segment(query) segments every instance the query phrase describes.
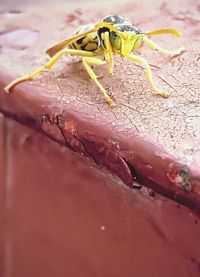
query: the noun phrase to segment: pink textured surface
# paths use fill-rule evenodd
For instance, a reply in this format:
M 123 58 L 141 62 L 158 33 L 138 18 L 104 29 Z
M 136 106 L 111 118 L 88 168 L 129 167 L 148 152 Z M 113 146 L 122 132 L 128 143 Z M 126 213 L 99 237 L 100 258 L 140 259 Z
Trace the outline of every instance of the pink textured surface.
M 159 28 L 174 27 L 182 31 L 183 35 L 178 41 L 169 36 L 163 36 L 155 39 L 162 45 L 171 49 L 184 46 L 187 51 L 177 58 L 163 57 L 145 47 L 140 51 L 152 65 L 155 78 L 163 88 L 171 92 L 170 99 L 162 99 L 151 94 L 151 88 L 145 77 L 144 70 L 133 63 L 116 57 L 115 62 L 114 76 L 111 80 L 105 73 L 107 69 L 103 66 L 95 69 L 98 75 L 104 74 L 102 82 L 108 90 L 115 98 L 118 104 L 113 110 L 109 108 L 98 91 L 85 72 L 81 63 L 77 62 L 77 58 L 64 57 L 50 72 L 46 72 L 29 82 L 18 85 L 9 96 L 0 92 L 0 110 L 26 123 L 44 131 L 50 137 L 68 145 L 76 151 L 84 153 L 88 152 L 94 159 L 98 156 L 97 162 L 114 172 L 112 164 L 108 164 L 109 153 L 114 149 L 113 163 L 117 160 L 121 165 L 121 170 L 117 170 L 119 176 L 127 185 L 131 185 L 135 176 L 131 176 L 130 172 L 125 160 L 143 179 L 148 179 L 158 191 L 164 190 L 186 204 L 198 208 L 200 204 L 200 174 L 199 167 L 200 159 L 199 142 L 200 136 L 199 107 L 199 40 L 197 35 L 199 31 L 199 22 L 198 18 L 199 4 L 195 1 L 169 1 L 163 4 L 156 0 L 148 4 L 144 2 L 138 3 L 129 2 L 117 5 L 113 3 L 106 6 L 106 14 L 116 13 L 126 15 L 139 27 L 145 31 Z M 3 66 L 0 73 L 1 79 L 0 85 L 3 93 L 3 88 L 11 79 L 26 74 L 44 63 L 46 59 L 44 52 L 48 47 L 62 38 L 70 35 L 78 25 L 95 21 L 105 15 L 105 4 L 95 4 L 95 13 L 94 6 L 87 4 L 80 8 L 62 4 L 49 7 L 47 15 L 46 8 L 39 7 L 18 12 L 9 17 L 9 10 L 5 10 L 0 14 L 2 19 L 0 41 L 1 47 L 0 61 Z M 16 30 L 26 30 L 28 39 L 16 45 Z M 94 144 L 91 152 L 91 144 L 95 141 L 105 149 L 102 160 L 101 150 Z M 73 128 L 68 128 L 69 124 L 68 119 L 72 120 Z M 35 41 L 30 47 L 30 41 Z M 86 128 L 88 133 L 82 133 Z M 11 38 L 14 33 L 13 42 Z
M 89 277 L 103 276 L 108 277 L 134 276 L 147 277 L 154 276 L 198 277 L 200 272 L 200 250 L 199 243 L 200 225 L 199 218 L 188 209 L 158 195 L 150 196 L 147 189 L 137 190 L 131 190 L 123 185 L 120 180 L 98 166 L 89 159 L 71 151 L 35 132 L 8 119 L 7 124 L 7 143 L 9 151 L 7 165 L 9 194 L 7 199 L 9 206 L 9 213 L 7 213 L 7 235 L 6 246 L 7 250 L 6 263 L 7 267 L 5 277 L 33 277 L 37 276 L 60 277 L 72 276 Z

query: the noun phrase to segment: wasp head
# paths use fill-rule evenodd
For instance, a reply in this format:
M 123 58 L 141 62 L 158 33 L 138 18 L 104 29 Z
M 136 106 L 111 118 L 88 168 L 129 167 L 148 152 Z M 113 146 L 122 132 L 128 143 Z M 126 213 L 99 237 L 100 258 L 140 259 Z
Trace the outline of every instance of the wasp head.
M 115 51 L 119 53 L 123 56 L 127 56 L 129 54 L 133 51 L 141 47 L 143 39 L 142 38 L 143 35 L 141 31 L 137 28 L 133 26 L 129 25 L 121 25 L 116 27 L 116 32 L 114 31 L 113 30 L 110 34 L 110 38 L 112 46 Z

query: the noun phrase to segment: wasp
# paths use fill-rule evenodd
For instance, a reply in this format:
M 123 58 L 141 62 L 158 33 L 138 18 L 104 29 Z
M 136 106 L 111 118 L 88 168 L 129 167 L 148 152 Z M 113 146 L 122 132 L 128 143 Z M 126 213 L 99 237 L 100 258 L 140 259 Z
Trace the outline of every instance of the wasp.
M 101 83 L 99 82 L 98 77 L 92 69 L 92 65 L 102 65 L 106 63 L 108 64 L 110 77 L 113 73 L 114 55 L 119 55 L 124 58 L 127 58 L 140 64 L 143 65 L 146 70 L 147 77 L 153 88 L 155 94 L 167 97 L 168 93 L 159 89 L 153 80 L 150 66 L 144 58 L 138 55 L 134 55 L 133 52 L 141 47 L 145 43 L 151 48 L 160 52 L 172 55 L 178 55 L 182 53 L 183 48 L 172 51 L 163 48 L 159 46 L 149 38 L 154 35 L 167 34 L 172 34 L 178 37 L 180 36 L 180 32 L 174 29 L 162 29 L 144 33 L 139 29 L 133 25 L 129 19 L 125 17 L 116 15 L 104 17 L 98 24 L 90 24 L 83 26 L 76 30 L 72 36 L 59 42 L 51 47 L 46 52 L 50 58 L 46 64 L 32 73 L 28 75 L 15 80 L 5 87 L 5 91 L 8 92 L 17 84 L 23 81 L 30 79 L 45 69 L 50 69 L 62 55 L 66 54 L 70 55 L 74 55 L 82 57 L 82 61 L 84 66 L 92 80 L 95 82 L 107 102 L 110 106 L 114 106 L 115 103 Z

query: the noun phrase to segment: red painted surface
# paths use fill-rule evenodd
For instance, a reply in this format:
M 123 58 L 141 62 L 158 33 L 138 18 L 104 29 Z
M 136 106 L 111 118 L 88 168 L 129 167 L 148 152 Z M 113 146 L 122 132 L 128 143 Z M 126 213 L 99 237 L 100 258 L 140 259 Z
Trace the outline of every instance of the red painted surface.
M 10 8 L 4 4 L 0 6 L 1 31 L 0 36 L 0 111 L 37 131 L 33 131 L 7 118 L 0 117 L 0 277 L 64 277 L 69 276 L 86 277 L 133 277 L 195 277 L 200 275 L 200 219 L 189 209 L 175 202 L 180 201 L 186 205 L 198 209 L 200 198 L 199 142 L 200 138 L 198 74 L 199 70 L 199 5 L 196 0 L 172 1 L 165 3 L 156 0 L 149 4 L 145 1 L 131 2 L 106 5 L 88 5 L 70 6 L 66 3 L 49 7 L 48 11 L 40 6 L 29 8 Z M 15 87 L 10 95 L 4 93 L 4 86 L 16 77 L 31 71 L 45 62 L 44 51 L 58 40 L 70 35 L 80 25 L 98 20 L 106 14 L 125 14 L 132 22 L 145 31 L 157 28 L 175 27 L 184 33 L 178 42 L 172 37 L 154 38 L 161 44 L 172 50 L 183 45 L 187 50 L 179 57 L 173 58 L 157 55 L 145 46 L 141 53 L 151 63 L 155 79 L 171 93 L 169 100 L 153 96 L 142 68 L 116 57 L 113 79 L 108 76 L 106 67 L 95 68 L 96 73 L 103 76 L 101 81 L 116 99 L 117 105 L 114 109 L 110 109 L 95 86 L 88 77 L 81 64 L 69 57 L 59 61 L 53 69 Z M 174 199 L 173 201 L 152 192 L 145 188 L 138 190 L 128 188 L 124 185 L 132 186 L 135 172 L 139 180 L 156 191 Z M 72 152 L 70 148 L 79 154 Z

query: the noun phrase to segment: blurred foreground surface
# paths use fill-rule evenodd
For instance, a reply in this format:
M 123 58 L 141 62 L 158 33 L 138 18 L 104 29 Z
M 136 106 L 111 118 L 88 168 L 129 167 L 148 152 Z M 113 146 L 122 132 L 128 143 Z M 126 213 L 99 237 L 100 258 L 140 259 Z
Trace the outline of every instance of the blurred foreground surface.
M 1 132 L 0 141 L 8 147 L 0 149 L 6 159 L 6 177 L 2 183 L 1 179 L 0 196 L 2 200 L 2 189 L 5 197 L 1 205 L 0 222 L 4 222 L 0 229 L 1 259 L 1 277 L 33 277 L 38 276 L 59 277 L 74 276 L 78 277 L 113 276 L 138 276 L 143 277 L 158 276 L 195 277 L 199 276 L 200 249 L 199 245 L 200 223 L 199 218 L 188 209 L 156 194 L 151 194 L 147 189 L 137 190 L 130 190 L 117 178 L 102 169 L 89 159 L 81 156 L 31 130 L 1 116 L 0 128 L 8 130 L 6 134 Z

